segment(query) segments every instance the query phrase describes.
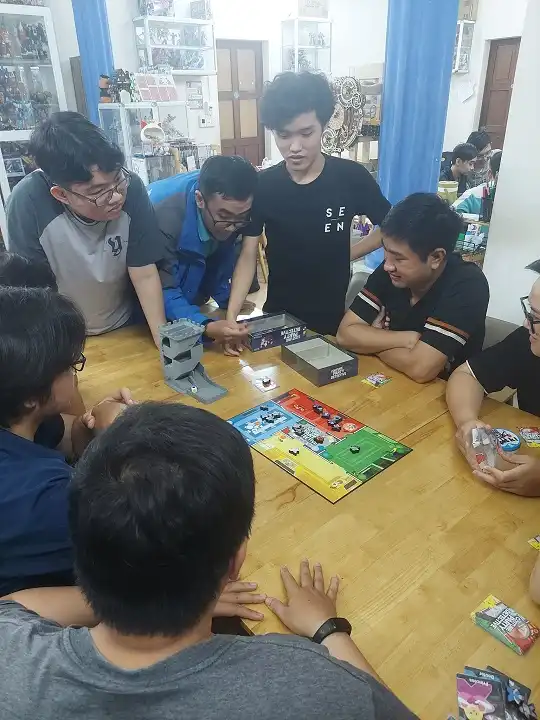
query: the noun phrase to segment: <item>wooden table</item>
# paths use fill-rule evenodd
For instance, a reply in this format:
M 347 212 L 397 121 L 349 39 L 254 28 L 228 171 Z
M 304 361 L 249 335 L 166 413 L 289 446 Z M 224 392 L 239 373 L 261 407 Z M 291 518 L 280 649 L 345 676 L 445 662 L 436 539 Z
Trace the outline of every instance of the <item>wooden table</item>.
M 265 592 L 282 596 L 278 567 L 284 563 L 295 570 L 303 557 L 321 561 L 328 573 L 338 573 L 342 579 L 338 611 L 353 623 L 355 640 L 385 681 L 423 720 L 439 720 L 456 711 L 455 676 L 466 664 L 481 667 L 491 664 L 533 688 L 540 704 L 540 640 L 523 659 L 473 625 L 468 615 L 488 594 L 493 593 L 540 625 L 540 611 L 527 596 L 528 577 L 536 556 L 526 540 L 540 532 L 540 502 L 498 492 L 474 479 L 454 444 L 454 429 L 444 401 L 445 383 L 439 381 L 422 386 L 391 370 L 392 382 L 375 390 L 354 378 L 318 389 L 281 363 L 279 349 L 252 354 L 247 351 L 240 359 L 226 358 L 214 351 L 205 352 L 204 364 L 211 377 L 228 388 L 230 394 L 208 408 L 225 419 L 295 386 L 412 447 L 414 452 L 333 506 L 256 452 L 257 494 L 256 515 L 243 577 L 258 581 Z M 88 362 L 79 386 L 88 404 L 120 385 L 128 385 L 138 399 L 196 402 L 173 393 L 164 383 L 156 349 L 142 330 L 128 329 L 87 341 Z M 514 429 L 520 425 L 538 425 L 538 419 L 488 399 L 483 415 L 492 425 Z M 280 387 L 264 396 L 245 378 L 248 367 L 268 370 Z M 264 621 L 250 626 L 256 634 L 284 630 L 268 610 Z M 360 358 L 360 378 L 384 368 L 378 358 Z

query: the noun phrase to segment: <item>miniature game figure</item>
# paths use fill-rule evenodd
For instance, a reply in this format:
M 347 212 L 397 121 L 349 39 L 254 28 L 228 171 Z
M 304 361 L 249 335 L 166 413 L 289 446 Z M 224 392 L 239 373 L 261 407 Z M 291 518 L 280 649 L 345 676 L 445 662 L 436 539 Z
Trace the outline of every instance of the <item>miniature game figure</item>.
M 354 454 L 358 454 L 360 451 L 360 447 L 358 446 L 351 446 L 350 448 L 350 452 Z
M 326 411 L 324 411 L 321 416 L 322 416 L 323 419 L 329 419 L 331 414 Z
M 289 453 L 293 455 L 293 456 L 297 456 L 299 453 L 300 452 L 298 448 L 291 448 L 290 450 L 289 448 Z

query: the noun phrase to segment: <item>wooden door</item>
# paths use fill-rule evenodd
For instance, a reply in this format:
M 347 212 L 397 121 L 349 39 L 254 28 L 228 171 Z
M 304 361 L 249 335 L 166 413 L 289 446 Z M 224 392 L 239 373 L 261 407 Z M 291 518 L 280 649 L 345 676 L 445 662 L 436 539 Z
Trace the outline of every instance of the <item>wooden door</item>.
M 507 38 L 491 41 L 490 51 L 480 119 L 480 127 L 484 127 L 490 136 L 492 147 L 497 150 L 503 148 L 505 134 L 520 43 L 520 38 Z
M 263 84 L 262 59 L 262 42 L 217 40 L 218 95 L 222 154 L 227 155 L 241 155 L 256 165 L 260 165 L 264 157 L 264 132 L 259 120 L 259 101 L 262 94 Z

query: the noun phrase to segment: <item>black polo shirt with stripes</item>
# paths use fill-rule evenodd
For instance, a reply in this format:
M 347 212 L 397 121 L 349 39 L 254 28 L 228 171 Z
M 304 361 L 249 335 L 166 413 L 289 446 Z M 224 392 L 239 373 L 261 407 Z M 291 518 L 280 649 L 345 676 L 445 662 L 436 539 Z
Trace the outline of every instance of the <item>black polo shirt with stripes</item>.
M 445 269 L 436 282 L 418 302 L 411 306 L 411 291 L 407 288 L 396 288 L 382 264 L 371 274 L 364 288 L 354 300 L 351 310 L 367 323 L 372 324 L 383 306 L 390 321 L 389 329 L 395 331 L 414 331 L 421 334 L 421 341 L 435 348 L 448 357 L 447 372 L 452 370 L 469 358 L 481 352 L 485 333 L 485 320 L 489 298 L 489 286 L 481 269 L 473 263 L 463 261 L 459 255 L 451 254 L 448 259 Z

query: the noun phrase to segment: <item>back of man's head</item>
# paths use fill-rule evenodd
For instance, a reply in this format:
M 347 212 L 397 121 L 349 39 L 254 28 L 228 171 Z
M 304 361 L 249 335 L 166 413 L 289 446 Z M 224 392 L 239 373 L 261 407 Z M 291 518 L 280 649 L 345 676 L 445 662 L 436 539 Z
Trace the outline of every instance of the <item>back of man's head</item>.
M 216 155 L 207 159 L 201 169 L 199 177 L 199 189 L 207 200 L 216 194 L 228 199 L 243 201 L 247 200 L 254 195 L 257 184 L 258 174 L 254 166 L 247 160 L 240 156 L 230 156 Z
M 406 243 L 424 262 L 434 250 L 441 248 L 445 250 L 447 254 L 452 253 L 463 226 L 462 218 L 443 200 L 437 194 L 423 193 L 416 193 L 407 197 L 392 208 L 381 225 L 382 235 Z
M 38 262 L 29 260 L 23 256 L 7 252 L 0 253 L 0 287 L 39 288 L 57 290 L 57 284 L 55 276 L 49 265 L 44 262 Z
M 499 172 L 502 156 L 502 151 L 500 150 L 493 153 L 490 159 L 490 168 L 492 176 L 496 178 Z
M 149 403 L 128 408 L 122 416 L 90 445 L 77 467 L 70 490 L 70 520 L 79 583 L 94 612 L 101 621 L 125 635 L 176 637 L 193 628 L 219 595 L 237 554 L 249 534 L 254 510 L 254 471 L 250 449 L 241 435 L 233 426 L 207 411 L 179 404 Z
M 490 136 L 486 131 L 482 130 L 473 131 L 469 136 L 465 144 L 470 144 L 474 145 L 478 153 L 485 149 L 491 142 Z
M 469 162 L 473 160 L 477 157 L 478 153 L 477 148 L 473 145 L 469 143 L 461 143 L 455 147 L 452 154 L 452 159 L 451 161 L 454 166 L 458 160 L 465 162 Z
M 326 126 L 333 114 L 335 106 L 335 99 L 333 91 L 326 77 L 322 73 L 308 72 L 285 72 L 278 75 L 266 85 L 263 97 L 261 101 L 261 122 L 269 129 L 279 131 L 300 115 L 314 111 L 317 118 L 322 128 Z
M 35 159 L 37 165 L 53 184 L 68 188 L 71 184 L 89 182 L 92 178 L 92 168 L 96 168 L 106 173 L 111 173 L 120 169 L 124 163 L 124 156 L 120 148 L 110 142 L 101 130 L 82 115 L 75 112 L 66 111 L 54 113 L 45 121 L 35 129 L 31 137 L 29 152 Z

